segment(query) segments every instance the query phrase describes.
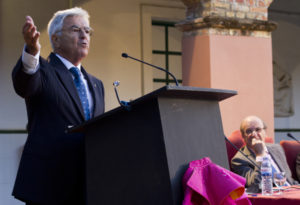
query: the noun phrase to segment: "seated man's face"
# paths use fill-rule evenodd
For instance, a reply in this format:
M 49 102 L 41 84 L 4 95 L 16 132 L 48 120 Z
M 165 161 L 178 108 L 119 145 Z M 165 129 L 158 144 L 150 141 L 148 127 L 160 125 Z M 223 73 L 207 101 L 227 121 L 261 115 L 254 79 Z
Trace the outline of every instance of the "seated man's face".
M 248 148 L 253 148 L 254 144 L 259 143 L 264 143 L 266 134 L 265 131 L 263 122 L 258 118 L 249 118 L 251 119 L 247 119 L 244 121 L 242 126 L 243 132 L 242 131 L 243 138 Z

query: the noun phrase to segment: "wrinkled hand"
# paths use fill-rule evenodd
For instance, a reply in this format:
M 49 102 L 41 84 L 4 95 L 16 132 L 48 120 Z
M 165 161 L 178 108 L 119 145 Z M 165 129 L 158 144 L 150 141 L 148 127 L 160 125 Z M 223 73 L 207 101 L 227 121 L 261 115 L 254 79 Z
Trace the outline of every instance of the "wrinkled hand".
M 34 55 L 35 55 L 39 52 L 41 47 L 39 42 L 40 32 L 37 31 L 37 27 L 34 24 L 33 20 L 30 16 L 26 16 L 26 20 L 22 31 L 25 43 L 26 43 L 26 50 L 29 54 Z
M 255 152 L 256 156 L 263 156 L 265 153 L 265 143 L 263 141 L 253 138 L 252 141 L 252 150 Z

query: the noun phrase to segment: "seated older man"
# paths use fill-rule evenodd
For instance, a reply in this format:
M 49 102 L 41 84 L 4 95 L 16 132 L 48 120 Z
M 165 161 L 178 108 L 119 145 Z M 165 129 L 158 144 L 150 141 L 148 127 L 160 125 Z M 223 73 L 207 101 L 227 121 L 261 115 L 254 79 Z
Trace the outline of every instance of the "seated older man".
M 239 152 L 232 158 L 231 163 L 232 168 L 234 172 L 246 178 L 246 187 L 250 187 L 258 189 L 261 181 L 261 175 L 260 168 L 263 156 L 269 155 L 271 157 L 272 171 L 282 171 L 286 173 L 287 181 L 288 185 L 297 184 L 298 182 L 292 178 L 290 170 L 286 160 L 284 152 L 282 148 L 279 144 L 265 144 L 265 139 L 266 135 L 265 131 L 266 127 L 262 120 L 256 116 L 247 116 L 242 122 L 240 128 L 242 135 L 243 139 L 247 145 L 240 149 L 249 159 L 248 159 Z M 251 160 L 258 165 L 258 167 L 253 164 L 250 160 Z

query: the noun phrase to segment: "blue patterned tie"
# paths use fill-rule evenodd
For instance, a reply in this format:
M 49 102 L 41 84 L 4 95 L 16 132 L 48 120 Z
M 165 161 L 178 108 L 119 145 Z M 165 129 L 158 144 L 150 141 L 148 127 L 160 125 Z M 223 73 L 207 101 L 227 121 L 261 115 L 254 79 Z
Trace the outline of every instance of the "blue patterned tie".
M 80 72 L 78 68 L 76 67 L 72 67 L 71 69 L 70 67 L 70 72 L 73 74 L 74 78 L 74 82 L 78 92 L 84 112 L 85 118 L 87 120 L 91 119 L 90 118 L 89 102 L 87 97 L 87 93 L 83 82 L 80 77 Z

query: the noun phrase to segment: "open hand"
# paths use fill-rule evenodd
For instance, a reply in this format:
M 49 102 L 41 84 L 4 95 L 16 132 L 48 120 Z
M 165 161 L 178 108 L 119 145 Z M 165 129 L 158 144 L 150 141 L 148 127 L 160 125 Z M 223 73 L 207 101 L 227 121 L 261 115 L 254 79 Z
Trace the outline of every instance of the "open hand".
M 36 27 L 34 24 L 33 20 L 30 16 L 26 16 L 26 20 L 22 31 L 25 43 L 26 43 L 26 50 L 29 54 L 34 55 L 35 55 L 39 52 L 41 47 L 39 42 L 40 32 L 38 32 Z

